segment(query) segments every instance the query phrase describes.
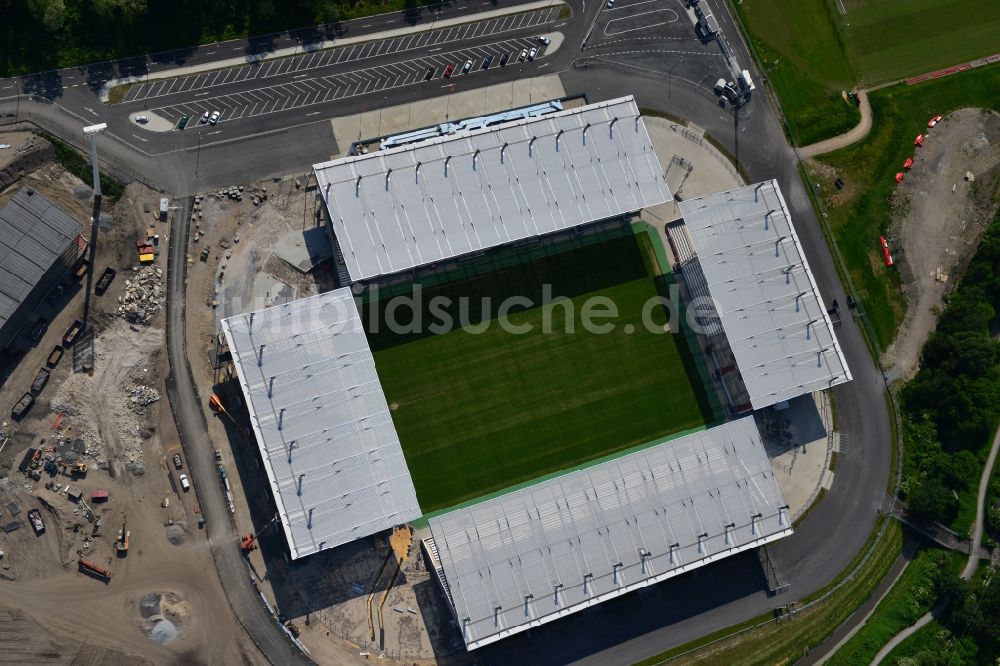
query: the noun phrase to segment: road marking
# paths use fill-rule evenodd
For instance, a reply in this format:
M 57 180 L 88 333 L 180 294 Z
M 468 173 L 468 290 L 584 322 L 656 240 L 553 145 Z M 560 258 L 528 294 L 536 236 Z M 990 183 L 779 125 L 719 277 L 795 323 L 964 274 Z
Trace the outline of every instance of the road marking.
M 309 76 L 309 74 L 301 74 L 293 77 L 293 79 L 298 79 L 303 78 Z
M 85 106 L 84 109 L 88 111 L 92 114 L 96 116 L 98 116 L 100 115 L 91 108 Z
M 207 52 L 206 55 L 210 56 L 215 54 L 216 52 L 217 51 L 213 51 L 211 52 Z
M 311 112 L 306 114 L 307 117 L 317 115 L 321 113 L 320 111 L 314 111 L 316 112 Z
M 196 97 L 203 96 L 209 94 L 209 91 L 204 91 L 199 93 L 198 93 L 194 96 Z
M 223 131 L 221 130 L 217 130 L 212 132 L 207 133 L 208 137 L 209 136 L 221 133 Z
M 138 136 L 133 133 L 132 136 L 144 142 L 148 142 L 148 139 Z
M 242 46 L 238 47 L 236 47 L 232 50 L 237 51 L 244 50 L 244 47 Z
M 360 27 L 364 28 L 367 28 L 372 26 L 372 24 L 365 24 Z

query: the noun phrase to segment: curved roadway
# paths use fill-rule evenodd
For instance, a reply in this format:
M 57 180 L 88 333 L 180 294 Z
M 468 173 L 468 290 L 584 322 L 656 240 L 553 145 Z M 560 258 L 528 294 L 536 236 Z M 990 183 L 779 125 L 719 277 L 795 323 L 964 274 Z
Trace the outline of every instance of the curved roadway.
M 219 577 L 236 616 L 253 641 L 272 664 L 309 663 L 266 611 L 251 581 L 250 574 L 238 546 L 238 536 L 232 526 L 227 503 L 214 461 L 214 448 L 208 434 L 205 414 L 200 403 L 186 353 L 184 318 L 185 306 L 186 257 L 188 230 L 187 222 L 175 223 L 171 233 L 167 267 L 166 342 L 171 371 L 167 381 L 167 390 L 176 426 L 182 442 L 202 514 L 206 521 L 205 528 Z M 192 199 L 183 200 L 175 213 L 175 220 L 188 220 Z
M 858 327 L 846 309 L 838 334 L 855 380 L 834 390 L 843 445 L 831 491 L 787 539 L 768 547 L 790 589 L 783 597 L 769 598 L 761 589 L 759 569 L 752 557 L 732 558 L 700 573 L 584 612 L 499 644 L 494 652 L 481 651 L 480 657 L 498 663 L 629 663 L 802 598 L 830 583 L 862 548 L 885 501 L 892 443 L 885 405 L 883 377 L 871 359 Z M 243 135 L 197 147 L 194 134 L 173 132 L 138 145 L 121 132 L 124 110 L 97 105 L 95 92 L 85 85 L 53 100 L 20 97 L 18 119 L 27 119 L 80 146 L 78 128 L 107 115 L 111 128 L 99 144 L 103 160 L 111 171 L 128 178 L 139 178 L 176 195 L 278 174 L 303 172 L 332 153 L 332 134 L 326 118 L 378 107 L 383 94 L 343 101 L 316 121 L 284 126 L 275 118 L 249 120 Z M 477 79 L 479 86 L 522 76 L 559 72 L 568 94 L 586 93 L 591 102 L 634 93 L 641 107 L 659 109 L 695 121 L 736 156 L 754 181 L 775 177 L 781 184 L 801 241 L 825 300 L 848 302 L 809 199 L 797 172 L 798 156 L 787 143 L 776 112 L 761 89 L 748 112 L 736 115 L 719 107 L 709 88 L 678 78 L 664 89 L 666 67 L 592 62 L 588 69 L 573 67 L 580 43 L 601 5 L 572 1 L 576 18 L 562 29 L 567 39 L 549 63 L 537 63 L 525 72 L 506 71 Z M 212 449 L 185 354 L 182 330 L 187 217 L 179 210 L 170 241 L 168 280 L 168 350 L 172 372 L 171 404 L 196 480 L 220 576 L 238 617 L 272 663 L 290 663 L 301 658 L 260 604 L 239 555 L 219 485 L 213 482 Z M 761 80 L 735 31 L 726 3 L 716 2 L 715 11 L 737 52 L 737 58 Z M 441 94 L 439 88 L 386 96 L 390 105 Z M 0 80 L 0 115 L 14 111 L 14 100 L 3 96 L 8 80 Z M 98 89 L 101 75 L 122 71 L 102 64 L 91 78 Z

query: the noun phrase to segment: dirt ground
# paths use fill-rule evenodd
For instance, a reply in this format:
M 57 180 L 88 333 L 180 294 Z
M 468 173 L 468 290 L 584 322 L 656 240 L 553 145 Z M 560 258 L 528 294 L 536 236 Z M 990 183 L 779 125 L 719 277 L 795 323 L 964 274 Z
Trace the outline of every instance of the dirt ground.
M 884 361 L 893 381 L 904 381 L 913 376 L 919 368 L 920 351 L 935 326 L 942 307 L 943 298 L 958 281 L 1000 203 L 996 196 L 1000 170 L 1000 113 L 977 109 L 961 109 L 946 117 L 929 133 L 922 147 L 916 149 L 914 164 L 893 197 L 893 223 L 888 238 L 894 259 L 899 268 L 907 303 L 907 313 L 895 341 L 885 352 Z M 967 180 L 966 172 L 972 172 L 974 180 Z
M 207 543 L 198 528 L 195 494 L 180 492 L 169 457 L 180 450 L 166 399 L 143 405 L 132 400 L 132 387 L 142 384 L 146 397 L 164 394 L 163 382 L 167 369 L 162 347 L 163 313 L 158 310 L 147 326 L 130 324 L 116 314 L 136 262 L 135 237 L 144 233 L 159 205 L 159 193 L 131 185 L 120 202 L 103 210 L 95 260 L 89 275 L 79 282 L 69 279 L 70 290 L 53 303 L 43 302 L 36 313 L 52 322 L 43 339 L 35 345 L 23 334 L 0 358 L 0 406 L 8 412 L 72 320 L 83 317 L 89 293 L 89 334 L 66 353 L 28 415 L 21 422 L 4 421 L 6 441 L 0 448 L 0 526 L 16 523 L 19 528 L 0 532 L 0 638 L 3 648 L 0 661 L 30 654 L 20 663 L 152 664 L 195 663 L 265 663 L 236 622 L 218 581 Z M 20 160 L 34 169 L 0 192 L 0 204 L 19 187 L 28 184 L 79 220 L 84 236 L 90 237 L 91 190 L 55 164 Z M 61 441 L 84 439 L 87 474 L 71 478 L 59 468 L 52 473 L 40 469 L 45 457 L 68 456 L 57 448 Z M 94 295 L 94 270 L 114 266 L 119 273 L 105 295 Z M 43 457 L 30 477 L 16 469 L 28 447 L 39 448 Z M 110 582 L 77 570 L 80 558 L 112 570 Z M 113 548 L 124 520 L 130 536 L 128 556 L 119 559 Z M 30 509 L 38 509 L 46 526 L 43 534 L 35 535 L 26 516 Z M 91 491 L 108 489 L 109 501 L 92 505 Z M 66 494 L 69 484 L 82 491 L 83 500 L 76 504 Z M 169 223 L 155 223 L 161 239 L 169 236 Z M 3 173 L 21 175 L 16 163 Z M 165 270 L 165 253 L 155 263 Z

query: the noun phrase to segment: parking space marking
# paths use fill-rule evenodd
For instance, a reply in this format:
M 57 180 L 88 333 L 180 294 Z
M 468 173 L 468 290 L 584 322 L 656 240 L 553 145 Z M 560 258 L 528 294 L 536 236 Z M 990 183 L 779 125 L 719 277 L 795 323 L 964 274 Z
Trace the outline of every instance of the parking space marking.
M 287 74 L 292 71 L 309 70 L 346 62 L 413 50 L 430 45 L 473 38 L 480 38 L 550 22 L 556 10 L 548 8 L 475 22 L 445 29 L 430 30 L 389 40 L 367 42 L 347 48 L 332 48 L 322 52 L 306 54 L 207 73 L 166 80 L 155 86 L 133 88 L 123 101 L 129 102 L 245 81 L 251 78 L 260 79 Z M 642 0 L 641 4 L 656 0 Z
M 659 27 L 663 25 L 677 21 L 679 17 L 675 10 L 667 8 L 661 8 L 614 18 L 608 21 L 603 30 L 605 36 L 614 36 L 630 32 Z M 657 20 L 649 19 L 644 20 L 644 24 L 637 27 L 625 28 L 609 32 L 608 30 L 615 22 L 622 21 L 627 21 L 641 17 L 662 13 L 667 13 L 667 17 L 662 20 L 656 19 Z
M 505 53 L 510 53 L 511 67 L 520 64 L 515 58 L 521 49 L 530 49 L 534 44 L 534 38 L 522 37 L 431 56 L 423 56 L 404 61 L 335 74 L 284 82 L 200 100 L 205 108 L 223 111 L 220 123 L 298 109 L 341 99 L 380 92 L 422 83 L 428 66 L 434 66 L 434 74 L 431 80 L 441 81 L 446 64 L 455 64 L 456 70 L 453 79 L 479 72 L 484 58 L 492 54 L 495 59 Z M 165 115 L 176 117 L 184 113 L 197 118 L 202 112 L 184 104 L 160 106 L 159 111 Z M 474 62 L 468 74 L 460 73 L 467 60 Z M 456 82 L 447 80 L 445 87 L 453 86 Z

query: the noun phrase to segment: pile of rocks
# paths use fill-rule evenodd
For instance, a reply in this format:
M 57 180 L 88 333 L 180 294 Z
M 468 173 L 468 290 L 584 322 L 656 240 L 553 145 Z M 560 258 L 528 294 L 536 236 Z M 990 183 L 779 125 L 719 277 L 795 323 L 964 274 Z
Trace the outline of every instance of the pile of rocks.
M 241 186 L 234 186 L 224 189 L 219 189 L 217 192 L 217 196 L 222 197 L 227 197 L 235 201 L 242 201 L 242 194 L 244 190 L 244 186 L 240 185 Z
M 165 302 L 164 290 L 161 286 L 162 278 L 162 269 L 155 266 L 148 266 L 140 270 L 133 268 L 136 272 L 133 278 L 126 280 L 124 293 L 119 298 L 120 305 L 118 309 L 118 314 L 131 323 L 149 325 L 153 317 L 160 309 Z
M 141 415 L 145 415 L 145 407 L 160 399 L 160 395 L 158 391 L 150 387 L 135 384 L 131 384 L 125 388 L 125 394 L 127 398 L 126 406 L 130 408 L 134 413 Z

